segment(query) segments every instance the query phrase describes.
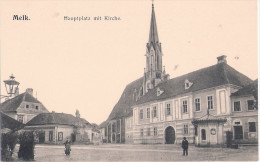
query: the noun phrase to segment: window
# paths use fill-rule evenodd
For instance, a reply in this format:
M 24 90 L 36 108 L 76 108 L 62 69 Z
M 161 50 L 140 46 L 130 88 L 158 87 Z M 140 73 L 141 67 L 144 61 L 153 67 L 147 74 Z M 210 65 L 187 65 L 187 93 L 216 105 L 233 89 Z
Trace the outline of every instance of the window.
M 29 108 L 29 106 L 30 105 L 26 104 L 26 108 Z
M 234 101 L 234 111 L 241 111 L 240 101 L 236 101 L 235 103 Z
M 248 110 L 254 110 L 254 100 L 248 100 L 247 102 L 248 106 Z
M 171 115 L 171 107 L 170 103 L 167 103 L 166 105 L 166 109 L 167 115 Z
M 196 98 L 195 101 L 195 111 L 200 111 L 200 98 Z
M 62 141 L 63 139 L 63 132 L 58 132 L 58 141 Z
M 183 132 L 183 134 L 187 135 L 188 133 L 188 125 L 186 125 L 188 124 L 184 125 Z
M 183 112 L 183 113 L 187 113 L 188 111 L 187 100 L 185 100 L 182 102 Z
M 143 109 L 141 109 L 140 112 L 140 119 L 143 119 Z
M 206 133 L 205 129 L 202 129 L 201 132 L 201 140 L 206 140 Z
M 256 123 L 254 122 L 249 122 L 249 132 L 256 132 Z
M 213 97 L 211 96 L 209 96 L 207 97 L 208 101 L 208 109 L 213 109 Z
M 157 107 L 155 105 L 153 108 L 153 117 L 157 117 Z
M 148 128 L 147 131 L 147 136 L 150 136 L 150 128 Z
M 22 123 L 23 123 L 23 116 L 22 115 L 18 115 L 17 120 Z
M 154 136 L 157 136 L 157 128 L 155 126 L 154 131 Z
M 143 129 L 140 129 L 140 136 L 143 136 Z
M 53 131 L 49 131 L 49 141 L 53 141 Z
M 187 78 L 185 81 L 185 89 L 189 89 L 192 85 L 194 83 L 190 82 Z
M 150 108 L 147 108 L 147 118 L 150 118 Z
M 38 106 L 35 106 L 35 109 L 38 110 Z

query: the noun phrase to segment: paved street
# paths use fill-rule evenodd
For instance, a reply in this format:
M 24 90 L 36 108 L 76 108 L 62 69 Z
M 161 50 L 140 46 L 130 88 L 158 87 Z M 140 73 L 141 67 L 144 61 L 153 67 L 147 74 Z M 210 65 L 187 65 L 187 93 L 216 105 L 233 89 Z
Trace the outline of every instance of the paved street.
M 35 150 L 35 160 L 38 161 L 88 161 L 228 161 L 258 161 L 258 147 L 254 146 L 242 146 L 238 149 L 218 148 L 199 148 L 194 146 L 190 146 L 189 151 L 189 157 L 182 156 L 182 151 L 179 145 L 143 145 L 105 144 L 97 146 L 89 145 L 72 145 L 72 151 L 70 156 L 66 156 L 64 153 L 64 147 L 61 145 L 36 145 Z M 14 156 L 17 161 L 17 152 Z M 18 146 L 16 150 L 18 151 Z

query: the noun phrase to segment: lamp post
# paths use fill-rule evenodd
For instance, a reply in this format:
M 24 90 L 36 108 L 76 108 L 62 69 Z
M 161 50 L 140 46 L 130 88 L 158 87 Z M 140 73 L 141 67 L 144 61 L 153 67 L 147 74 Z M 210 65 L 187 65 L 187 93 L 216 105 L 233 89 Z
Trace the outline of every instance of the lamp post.
M 13 77 L 13 73 L 9 78 L 10 79 L 6 80 L 3 81 L 5 85 L 6 91 L 6 93 L 9 95 L 0 95 L 0 99 L 5 98 L 11 97 L 18 92 L 18 87 L 20 83 L 17 81 L 16 82 L 14 75 Z

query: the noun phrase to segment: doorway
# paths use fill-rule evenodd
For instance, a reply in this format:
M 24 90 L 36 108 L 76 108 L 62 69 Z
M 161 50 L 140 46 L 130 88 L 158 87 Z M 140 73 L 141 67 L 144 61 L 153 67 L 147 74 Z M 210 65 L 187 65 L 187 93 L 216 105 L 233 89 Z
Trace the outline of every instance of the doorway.
M 174 144 L 175 140 L 175 131 L 173 127 L 169 126 L 168 126 L 165 131 L 165 143 L 168 144 Z
M 46 132 L 42 131 L 40 132 L 39 133 L 39 142 L 40 144 L 45 142 L 45 133 Z
M 235 140 L 239 140 L 243 139 L 243 130 L 242 126 L 234 126 L 234 138 Z

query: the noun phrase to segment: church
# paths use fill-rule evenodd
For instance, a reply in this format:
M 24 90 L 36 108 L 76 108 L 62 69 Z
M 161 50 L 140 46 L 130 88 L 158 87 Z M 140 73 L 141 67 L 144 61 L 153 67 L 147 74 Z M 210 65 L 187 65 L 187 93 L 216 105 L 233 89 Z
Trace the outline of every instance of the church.
M 242 74 L 227 64 L 227 60 L 225 55 L 217 57 L 217 64 L 177 77 L 170 79 L 162 63 L 162 46 L 159 40 L 158 32 L 156 22 L 154 5 L 152 3 L 152 10 L 150 26 L 149 39 L 146 45 L 146 65 L 143 76 L 127 85 L 120 98 L 114 107 L 107 120 L 100 125 L 105 141 L 109 143 L 130 143 L 149 144 L 153 143 L 168 144 L 179 144 L 185 136 L 190 143 L 194 143 L 199 146 L 221 145 L 226 143 L 227 132 L 232 132 L 232 140 L 240 142 L 258 143 L 257 133 L 258 113 L 256 104 L 257 98 L 253 92 L 257 91 L 257 81 L 253 82 L 250 78 Z M 242 90 L 247 88 L 251 86 L 251 90 Z M 248 92 L 245 94 L 239 93 L 239 91 Z

